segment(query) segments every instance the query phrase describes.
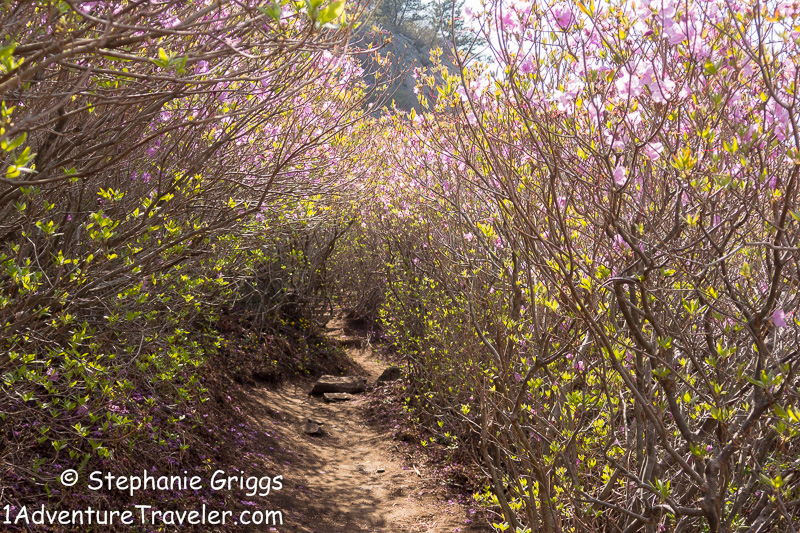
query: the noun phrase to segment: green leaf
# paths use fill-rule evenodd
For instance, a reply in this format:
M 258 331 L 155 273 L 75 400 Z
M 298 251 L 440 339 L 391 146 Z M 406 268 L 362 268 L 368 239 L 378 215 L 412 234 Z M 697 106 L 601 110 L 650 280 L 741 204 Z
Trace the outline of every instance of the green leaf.
M 176 68 L 176 72 L 179 74 L 184 74 L 186 70 L 187 69 L 185 69 L 188 58 L 188 56 L 186 55 L 184 56 L 178 60 Z
M 11 56 L 16 48 L 16 44 L 11 44 L 11 45 L 0 47 L 0 60 L 5 59 Z
M 323 10 L 320 13 L 319 19 L 320 23 L 324 24 L 336 19 L 343 13 L 345 6 L 345 0 L 336 0 L 331 3 Z
M 7 151 L 11 151 L 15 149 L 25 142 L 27 137 L 27 133 L 23 133 L 15 139 L 9 143 L 5 140 L 0 142 L 0 146 L 3 150 Z
M 163 48 L 159 48 L 158 55 L 158 59 L 151 60 L 158 66 L 164 68 L 168 67 L 171 63 L 172 59 L 166 52 Z
M 31 154 L 30 146 L 27 146 L 21 153 L 20 155 L 15 158 L 14 164 L 21 167 L 28 163 L 32 158 L 34 154 Z
M 306 11 L 308 15 L 312 20 L 316 21 L 319 15 L 319 9 L 321 6 L 323 0 L 305 0 Z
M 258 7 L 259 11 L 260 11 L 274 20 L 279 21 L 281 17 L 282 13 L 281 5 L 275 2 L 274 2 L 265 7 Z
M 763 381 L 754 379 L 749 376 L 744 376 L 746 380 L 752 384 L 761 388 L 766 388 L 766 384 Z

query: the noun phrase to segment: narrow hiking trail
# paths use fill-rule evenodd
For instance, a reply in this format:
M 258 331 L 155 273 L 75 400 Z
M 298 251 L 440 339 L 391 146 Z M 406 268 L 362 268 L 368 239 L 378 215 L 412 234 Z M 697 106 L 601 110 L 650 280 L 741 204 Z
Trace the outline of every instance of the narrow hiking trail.
M 476 517 L 466 506 L 458 502 L 417 467 L 404 464 L 392 437 L 365 422 L 365 400 L 358 395 L 356 400 L 347 402 L 327 403 L 320 397 L 309 396 L 313 380 L 299 380 L 272 388 L 250 388 L 246 414 L 265 437 L 263 452 L 279 470 L 273 473 L 283 475 L 284 488 L 267 497 L 273 509 L 280 509 L 284 515 L 284 525 L 273 528 L 263 527 L 254 531 L 285 531 L 294 533 L 429 532 L 435 533 L 470 532 L 488 532 L 492 529 L 474 524 Z M 347 343 L 346 352 L 367 379 L 368 388 L 387 366 L 376 361 L 376 354 L 369 346 Z M 308 418 L 320 422 L 325 433 L 321 436 L 308 435 L 302 430 Z M 332 321 L 328 326 L 329 336 L 335 339 L 343 337 L 342 322 Z

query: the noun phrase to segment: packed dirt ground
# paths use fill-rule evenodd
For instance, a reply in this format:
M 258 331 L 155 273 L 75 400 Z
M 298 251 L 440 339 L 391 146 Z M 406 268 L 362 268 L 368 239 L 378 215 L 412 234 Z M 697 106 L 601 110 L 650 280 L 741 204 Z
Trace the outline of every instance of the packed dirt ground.
M 491 531 L 476 514 L 467 497 L 454 494 L 428 474 L 424 465 L 410 464 L 407 454 L 402 453 L 399 441 L 366 420 L 366 398 L 357 395 L 353 401 L 330 403 L 309 394 L 314 381 L 309 379 L 295 381 L 268 388 L 250 388 L 243 409 L 253 428 L 265 435 L 263 455 L 283 471 L 283 488 L 268 498 L 272 507 L 283 511 L 284 525 L 272 530 L 302 533 L 413 532 L 450 533 L 454 532 L 475 533 Z M 378 361 L 376 353 L 369 345 L 350 342 L 346 350 L 359 372 L 373 385 L 387 365 Z M 309 435 L 303 430 L 309 418 L 320 424 L 322 435 Z M 335 339 L 342 337 L 341 322 L 331 322 L 328 326 L 329 335 Z

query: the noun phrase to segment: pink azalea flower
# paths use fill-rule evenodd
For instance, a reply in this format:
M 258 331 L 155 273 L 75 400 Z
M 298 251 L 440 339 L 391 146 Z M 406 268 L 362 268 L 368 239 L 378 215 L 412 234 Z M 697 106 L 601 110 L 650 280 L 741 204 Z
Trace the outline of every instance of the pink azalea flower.
M 621 251 L 623 246 L 627 246 L 627 244 L 622 236 L 623 235 L 618 234 L 616 235 L 615 235 L 612 241 L 614 250 L 619 251 Z
M 566 30 L 575 22 L 575 18 L 570 7 L 563 3 L 559 3 L 552 7 L 552 14 L 557 25 L 561 28 Z
M 663 150 L 663 144 L 658 142 L 651 142 L 646 145 L 642 150 L 642 151 L 647 157 L 653 161 L 657 160 Z
M 535 64 L 532 59 L 528 59 L 520 65 L 519 69 L 520 73 L 525 75 L 530 74 L 535 71 Z
M 620 165 L 615 168 L 613 172 L 613 176 L 614 182 L 617 186 L 622 186 L 626 183 L 627 179 L 627 171 L 626 167 Z
M 772 315 L 772 320 L 776 327 L 782 328 L 787 327 L 786 317 L 784 309 L 776 309 Z
M 517 28 L 518 25 L 516 20 L 514 18 L 512 13 L 507 13 L 502 17 L 502 22 L 505 32 L 514 32 Z

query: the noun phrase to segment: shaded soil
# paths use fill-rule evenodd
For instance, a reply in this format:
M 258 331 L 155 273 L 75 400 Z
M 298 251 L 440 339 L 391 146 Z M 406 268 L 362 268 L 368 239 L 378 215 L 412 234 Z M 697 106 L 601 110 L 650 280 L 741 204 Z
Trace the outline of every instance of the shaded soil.
M 406 463 L 396 440 L 365 419 L 367 400 L 363 397 L 351 402 L 329 403 L 308 394 L 313 383 L 310 378 L 267 388 L 248 388 L 243 398 L 237 398 L 252 428 L 265 437 L 263 455 L 274 475 L 283 475 L 283 488 L 264 498 L 270 509 L 283 511 L 284 525 L 273 530 L 303 533 L 374 532 L 491 532 L 491 528 L 481 524 L 466 504 L 427 473 L 424 467 Z M 347 353 L 354 363 L 354 373 L 366 376 L 369 384 L 373 384 L 387 364 L 376 361 L 376 353 L 368 346 L 352 341 L 345 343 Z M 322 424 L 323 436 L 313 436 L 303 433 L 303 426 L 309 418 Z M 330 337 L 341 338 L 342 323 L 331 322 L 328 327 Z M 267 526 L 252 531 L 271 531 Z

